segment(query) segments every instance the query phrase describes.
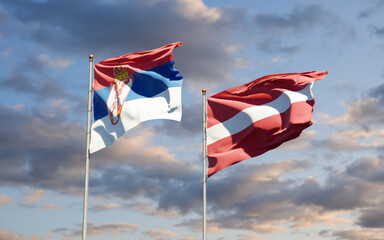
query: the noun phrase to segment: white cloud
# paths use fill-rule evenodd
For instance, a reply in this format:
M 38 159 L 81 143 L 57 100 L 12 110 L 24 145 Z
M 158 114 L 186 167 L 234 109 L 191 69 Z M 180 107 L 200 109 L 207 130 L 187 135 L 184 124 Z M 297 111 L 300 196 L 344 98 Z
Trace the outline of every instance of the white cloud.
M 121 223 L 105 223 L 101 225 L 97 226 L 97 225 L 91 223 L 89 227 L 88 228 L 88 235 L 93 236 L 99 236 L 105 233 L 110 233 L 114 235 L 120 235 L 126 231 L 129 230 L 134 230 L 139 228 L 139 225 L 135 224 Z
M 384 137 L 384 129 L 370 128 L 350 128 L 344 129 L 332 132 L 328 138 L 324 140 L 320 141 L 321 145 L 329 149 L 341 151 L 345 150 L 350 151 L 357 151 L 367 149 L 374 149 L 383 145 Z
M 58 70 L 62 70 L 68 67 L 68 66 L 72 64 L 72 61 L 68 59 L 59 58 L 55 59 L 53 59 L 47 55 L 46 54 L 42 54 L 38 56 L 38 60 L 45 64 L 54 68 Z
M 0 195 L 0 207 L 2 206 L 13 202 L 13 198 L 11 198 L 5 195 Z
M 0 240 L 26 240 L 28 239 L 23 236 L 18 234 L 14 234 L 8 231 L 2 230 L 0 230 Z
M 179 11 L 186 17 L 192 20 L 201 18 L 205 19 L 210 22 L 214 22 L 218 20 L 221 16 L 219 9 L 215 8 L 210 8 L 205 5 L 202 0 L 177 0 L 178 4 Z
M 279 56 L 275 56 L 277 57 L 272 58 L 271 63 L 283 63 L 287 61 L 287 59 L 285 59 Z
M 147 235 L 148 235 L 152 238 L 165 237 L 175 237 L 179 236 L 175 233 L 170 231 L 162 230 L 153 230 L 153 229 L 149 231 L 148 230 Z
M 384 108 L 383 108 L 379 98 L 368 98 L 360 100 L 348 104 L 344 102 L 344 106 L 347 108 L 347 112 L 343 115 L 338 117 L 334 117 L 328 114 L 324 113 L 318 115 L 321 121 L 327 124 L 332 125 L 337 124 L 341 125 L 346 124 L 370 124 L 379 123 L 383 122 L 384 118 Z
M 141 202 L 139 203 L 127 204 L 126 206 L 133 210 L 142 212 L 152 216 L 160 217 L 172 218 L 176 218 L 180 216 L 174 209 L 169 209 L 167 210 L 154 208 L 152 205 L 154 205 L 150 202 Z
M 334 236 L 339 240 L 384 240 L 384 230 L 382 229 L 372 229 L 367 228 L 363 229 L 355 229 L 343 230 L 333 231 L 332 234 Z
M 225 43 L 224 45 L 224 49 L 229 53 L 234 53 L 241 52 L 243 50 L 244 46 L 238 43 Z
M 61 209 L 64 207 L 53 204 L 45 204 L 41 206 L 41 209 L 48 210 L 54 210 Z
M 304 130 L 299 137 L 284 143 L 279 147 L 279 149 L 286 150 L 293 150 L 306 149 L 310 146 L 312 138 L 313 140 L 316 134 L 316 131 L 312 130 Z
M 45 195 L 45 190 L 41 189 L 37 189 L 39 190 L 29 190 L 25 192 L 24 191 L 24 195 L 21 201 L 20 200 L 20 204 L 24 205 L 25 204 L 32 204 L 40 202 L 42 197 Z

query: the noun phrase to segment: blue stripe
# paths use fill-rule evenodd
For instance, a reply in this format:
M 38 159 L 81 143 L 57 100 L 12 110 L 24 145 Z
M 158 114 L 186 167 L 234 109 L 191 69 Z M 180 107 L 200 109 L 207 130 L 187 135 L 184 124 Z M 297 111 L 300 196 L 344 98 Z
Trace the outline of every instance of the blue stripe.
M 93 103 L 94 121 L 95 121 L 108 115 L 108 111 L 107 108 L 106 103 L 101 96 L 106 95 L 102 93 L 107 89 L 107 88 L 105 88 L 98 91 L 94 92 Z M 107 98 L 108 96 L 110 87 L 108 87 L 108 92 L 106 94 Z
M 152 97 L 166 90 L 171 87 L 181 87 L 183 82 L 183 78 L 181 74 L 177 69 L 173 69 L 174 61 L 171 61 L 152 69 L 147 70 L 143 71 L 138 71 L 133 74 L 133 84 L 131 90 L 127 96 L 126 101 L 142 98 L 147 98 Z M 94 111 L 94 121 L 108 115 L 106 103 L 110 92 L 111 86 L 101 89 L 97 90 L 94 94 L 94 99 L 93 103 Z

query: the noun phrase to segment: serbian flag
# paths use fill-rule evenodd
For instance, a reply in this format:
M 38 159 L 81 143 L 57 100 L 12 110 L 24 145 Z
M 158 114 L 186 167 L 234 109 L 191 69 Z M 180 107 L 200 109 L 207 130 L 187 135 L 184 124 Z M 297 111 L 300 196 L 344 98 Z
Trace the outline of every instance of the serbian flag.
M 313 72 L 278 74 L 265 76 L 244 85 L 232 88 L 219 93 L 208 98 L 207 117 L 207 156 L 209 161 L 208 176 L 211 176 L 222 169 L 239 162 L 262 154 L 279 146 L 284 142 L 298 137 L 304 129 L 312 125 L 311 119 L 315 101 L 311 90 L 313 82 L 322 79 L 328 73 L 325 71 L 311 71 Z
M 175 62 L 172 55 L 172 50 L 177 47 L 183 45 L 180 41 L 149 51 L 133 53 L 105 60 L 94 65 L 94 81 L 93 88 L 94 92 L 93 105 L 93 109 L 94 117 L 91 129 L 91 134 L 90 153 L 95 152 L 111 144 L 127 131 L 144 121 L 156 119 L 168 119 L 181 121 L 181 90 L 183 78 L 179 71 L 173 68 Z

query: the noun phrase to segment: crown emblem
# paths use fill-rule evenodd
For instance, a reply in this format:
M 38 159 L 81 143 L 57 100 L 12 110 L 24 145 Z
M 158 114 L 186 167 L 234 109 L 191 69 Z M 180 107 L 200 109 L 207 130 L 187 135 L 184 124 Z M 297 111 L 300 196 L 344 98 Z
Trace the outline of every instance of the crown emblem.
M 124 81 L 129 79 L 129 74 L 127 70 L 124 66 L 125 65 L 121 65 L 116 67 L 115 68 L 114 66 L 113 71 L 115 82 L 121 80 L 119 81 Z

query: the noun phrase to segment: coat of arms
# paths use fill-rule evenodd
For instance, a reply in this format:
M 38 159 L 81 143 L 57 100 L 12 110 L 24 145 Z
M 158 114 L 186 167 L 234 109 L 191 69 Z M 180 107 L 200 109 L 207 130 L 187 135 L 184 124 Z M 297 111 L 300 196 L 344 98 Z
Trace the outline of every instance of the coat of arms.
M 129 75 L 127 68 L 125 65 L 114 66 L 113 70 L 114 78 L 114 82 L 111 86 L 110 94 L 109 94 L 107 102 L 107 106 L 111 123 L 115 125 L 119 122 L 120 116 L 122 109 L 124 103 L 132 86 L 133 82 L 133 77 Z

